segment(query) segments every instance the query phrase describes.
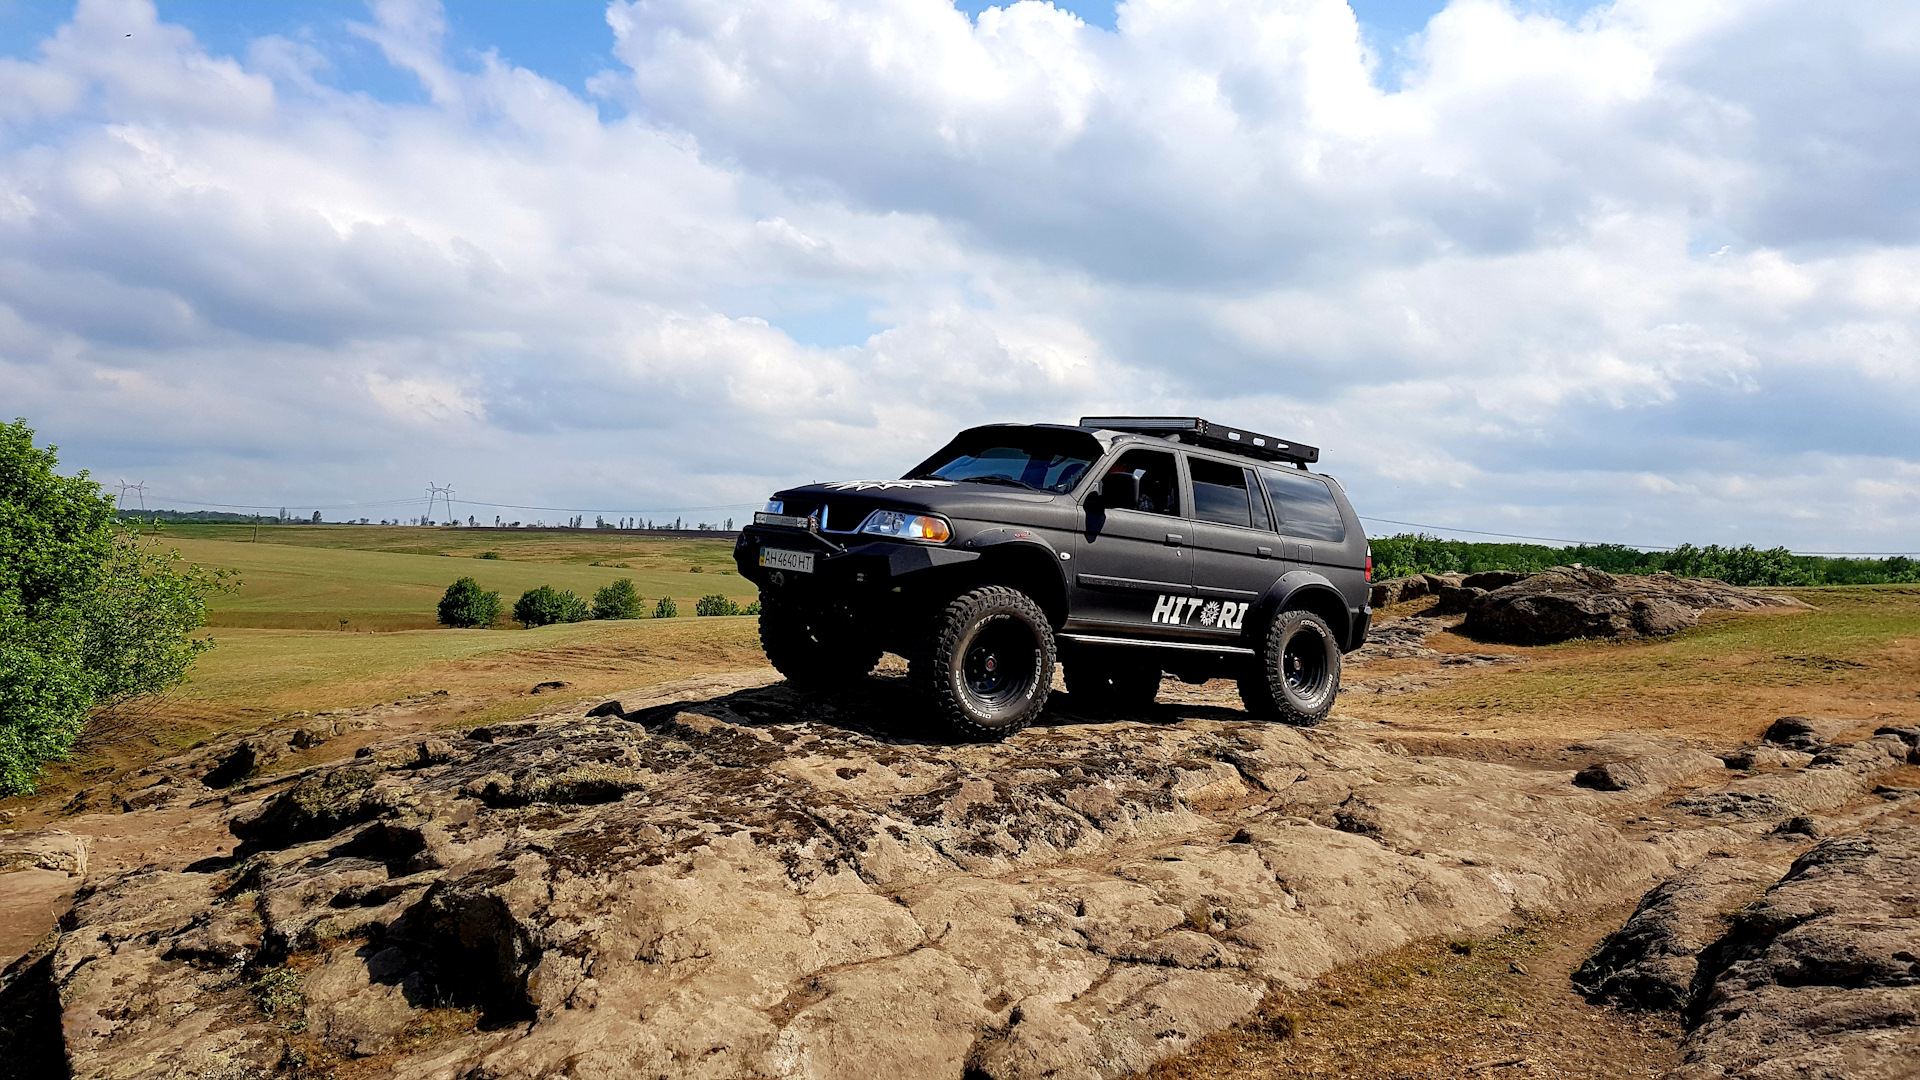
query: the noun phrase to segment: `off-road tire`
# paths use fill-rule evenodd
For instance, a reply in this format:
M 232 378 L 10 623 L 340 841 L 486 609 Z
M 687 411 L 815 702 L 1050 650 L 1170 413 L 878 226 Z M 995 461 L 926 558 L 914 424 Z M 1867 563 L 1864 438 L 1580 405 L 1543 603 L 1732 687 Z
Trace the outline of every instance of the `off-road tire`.
M 762 594 L 759 634 L 763 650 L 770 663 L 795 687 L 808 690 L 825 690 L 844 686 L 872 672 L 882 652 L 849 611 L 831 605 L 809 605 L 771 590 Z
M 1159 690 L 1162 672 L 1147 659 L 1146 650 L 1077 647 L 1061 656 L 1066 687 L 1072 698 L 1072 711 L 1091 716 L 1137 713 L 1152 706 Z
M 1286 610 L 1275 615 L 1256 654 L 1253 669 L 1242 675 L 1238 682 L 1240 694 L 1248 712 L 1259 718 L 1303 727 L 1316 725 L 1328 715 L 1338 695 L 1341 670 L 1341 654 L 1330 626 L 1319 616 L 1306 610 Z
M 909 661 L 909 680 L 938 723 L 952 736 L 967 741 L 1001 740 L 1028 726 L 1044 710 L 1057 660 L 1057 642 L 1044 612 L 1029 596 L 1006 586 L 983 586 L 961 594 L 935 610 L 928 633 Z

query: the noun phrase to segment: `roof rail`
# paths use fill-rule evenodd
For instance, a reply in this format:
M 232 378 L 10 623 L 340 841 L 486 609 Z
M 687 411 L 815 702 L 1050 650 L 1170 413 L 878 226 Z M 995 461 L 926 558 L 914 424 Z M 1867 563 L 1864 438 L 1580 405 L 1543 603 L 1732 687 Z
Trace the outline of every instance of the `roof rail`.
M 1253 432 L 1217 424 L 1195 417 L 1106 416 L 1080 418 L 1079 427 L 1176 437 L 1182 441 L 1213 449 L 1223 450 L 1264 460 L 1293 462 L 1301 467 L 1319 460 L 1319 448 Z

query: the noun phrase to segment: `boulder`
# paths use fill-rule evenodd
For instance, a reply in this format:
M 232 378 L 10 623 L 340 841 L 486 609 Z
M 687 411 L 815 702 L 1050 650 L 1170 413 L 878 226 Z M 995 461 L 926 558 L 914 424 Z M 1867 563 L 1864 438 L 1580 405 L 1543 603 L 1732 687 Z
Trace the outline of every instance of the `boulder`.
M 1618 638 L 1667 635 L 1692 626 L 1707 609 L 1746 611 L 1768 608 L 1806 608 L 1802 602 L 1704 579 L 1679 579 L 1666 574 L 1617 576 L 1593 569 L 1558 567 L 1491 591 L 1471 602 L 1462 630 L 1482 639 L 1522 645 L 1539 645 L 1580 638 Z
M 1573 779 L 1574 785 L 1602 791 L 1617 791 L 1670 785 L 1707 771 L 1725 768 L 1722 760 L 1702 751 L 1691 749 L 1680 749 L 1621 760 L 1596 763 L 1580 771 Z
M 1796 716 L 1785 716 L 1774 721 L 1762 735 L 1762 741 L 1811 754 L 1826 745 L 1846 729 L 1858 725 L 1854 721 L 1819 719 Z
M 0 834 L 0 874 L 31 870 L 57 871 L 75 877 L 84 877 L 88 869 L 89 842 L 87 838 L 64 830 L 50 828 L 27 831 L 10 831 Z
M 1388 579 L 1373 584 L 1371 590 L 1370 605 L 1377 609 L 1421 598 L 1429 594 L 1429 584 L 1424 576 L 1415 575 Z
M 1914 1076 L 1920 1052 L 1920 919 L 1915 918 L 1914 898 L 1920 891 L 1920 811 L 1892 812 L 1861 833 L 1827 839 L 1799 858 L 1758 904 L 1736 912 L 1729 934 L 1702 952 L 1691 1011 L 1695 1027 L 1687 1039 L 1680 1077 L 1696 1080 L 1736 1075 L 1764 1080 L 1817 1076 L 1837 1080 L 1889 1080 Z
M 1500 570 L 1492 570 L 1468 574 L 1461 580 L 1461 587 L 1486 591 L 1492 591 L 1521 581 L 1532 575 L 1527 572 Z
M 1466 586 L 1454 586 L 1448 585 L 1438 590 L 1438 601 L 1428 613 L 1432 615 L 1448 615 L 1465 613 L 1476 600 L 1489 594 L 1486 589 Z

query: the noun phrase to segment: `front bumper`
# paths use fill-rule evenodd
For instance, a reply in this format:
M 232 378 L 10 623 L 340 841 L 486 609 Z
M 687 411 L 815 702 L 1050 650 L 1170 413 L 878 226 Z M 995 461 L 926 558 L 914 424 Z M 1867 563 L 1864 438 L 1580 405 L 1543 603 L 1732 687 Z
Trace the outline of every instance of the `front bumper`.
M 763 589 L 815 587 L 889 589 L 916 575 L 977 560 L 980 553 L 931 544 L 871 538 L 840 540 L 805 530 L 752 524 L 743 529 L 736 543 L 735 558 L 740 575 Z M 814 572 L 780 571 L 759 565 L 760 548 L 764 547 L 815 553 Z

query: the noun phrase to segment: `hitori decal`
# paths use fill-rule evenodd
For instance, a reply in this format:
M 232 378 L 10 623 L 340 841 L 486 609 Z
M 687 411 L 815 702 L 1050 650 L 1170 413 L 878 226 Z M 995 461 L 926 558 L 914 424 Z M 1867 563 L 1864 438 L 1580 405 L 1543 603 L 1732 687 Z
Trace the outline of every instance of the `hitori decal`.
M 1157 598 L 1151 620 L 1155 623 L 1182 625 L 1198 624 L 1203 627 L 1238 630 L 1250 607 L 1250 603 L 1210 601 L 1199 597 L 1162 595 Z

